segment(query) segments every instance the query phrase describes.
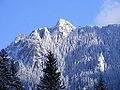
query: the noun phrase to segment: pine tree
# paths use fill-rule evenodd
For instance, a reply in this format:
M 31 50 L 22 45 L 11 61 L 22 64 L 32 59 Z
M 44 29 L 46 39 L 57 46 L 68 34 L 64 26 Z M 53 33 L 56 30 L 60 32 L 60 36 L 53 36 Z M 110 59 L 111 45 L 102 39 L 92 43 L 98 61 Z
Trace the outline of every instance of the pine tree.
M 80 90 L 80 88 L 77 88 L 77 90 Z
M 15 67 L 13 63 L 13 61 L 11 61 L 11 60 L 7 53 L 3 48 L 0 52 L 0 90 L 24 90 L 22 85 L 20 81 L 16 75 L 16 72 Z
M 20 80 L 17 76 L 17 69 L 15 64 L 13 60 L 11 63 L 11 69 L 12 75 L 11 82 L 13 83 L 10 83 L 10 87 L 11 85 L 14 89 L 15 87 L 15 90 L 24 90 L 24 88 L 21 82 L 20 81 Z
M 107 90 L 105 84 L 105 83 L 102 77 L 99 78 L 101 79 L 99 79 L 97 84 L 95 88 L 97 89 L 95 90 Z
M 43 74 L 44 72 L 42 79 L 41 77 L 41 82 L 39 86 L 38 84 L 38 90 L 58 90 L 63 87 L 61 86 L 60 85 L 61 81 L 60 83 L 60 72 L 57 72 L 58 68 L 57 65 L 57 61 L 54 57 L 54 56 L 50 51 L 47 57 L 48 58 L 45 63 L 45 67 L 46 66 L 43 70 Z

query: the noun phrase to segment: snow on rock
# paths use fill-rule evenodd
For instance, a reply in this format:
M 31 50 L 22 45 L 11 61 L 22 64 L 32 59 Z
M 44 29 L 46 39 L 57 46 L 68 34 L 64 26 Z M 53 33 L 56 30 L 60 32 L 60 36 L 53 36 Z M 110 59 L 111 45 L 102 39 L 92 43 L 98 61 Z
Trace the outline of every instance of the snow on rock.
M 61 73 L 61 77 L 62 83 L 66 86 L 66 90 L 76 90 L 79 86 L 81 90 L 94 90 L 96 80 L 98 79 L 101 73 L 102 73 L 106 83 L 109 90 L 120 90 L 120 85 L 119 87 L 120 80 L 120 76 L 119 78 L 120 72 L 120 25 L 110 25 L 102 27 L 93 26 L 77 27 L 73 26 L 70 22 L 66 21 L 67 20 L 60 19 L 55 27 L 49 28 L 46 27 L 35 30 L 29 35 L 23 35 L 16 38 L 6 49 L 10 56 L 14 58 L 18 62 L 19 70 L 18 74 L 20 78 L 24 83 L 26 87 L 26 90 L 32 89 L 36 87 L 36 84 L 38 84 L 43 73 L 42 71 L 44 67 L 44 62 L 46 59 L 46 55 L 49 50 L 53 53 L 54 53 L 55 57 L 58 61 L 59 70 Z
M 101 72 L 104 72 L 106 68 L 107 65 L 106 64 L 102 53 L 100 53 L 100 56 L 98 58 L 99 63 L 98 66 Z
M 26 38 L 26 35 L 22 34 L 21 34 L 15 39 L 15 43 L 17 43 Z
M 50 33 L 47 27 L 44 27 L 44 32 L 43 39 L 49 40 L 50 38 Z
M 30 35 L 33 39 L 36 39 L 41 40 L 39 33 L 39 29 L 37 29 L 33 31 Z
M 60 30 L 58 31 L 63 33 L 63 35 L 67 36 L 68 33 L 72 31 L 70 30 L 73 30 L 77 27 L 74 26 L 69 22 L 63 19 L 60 19 L 57 23 L 55 27 L 56 27 L 56 29 Z

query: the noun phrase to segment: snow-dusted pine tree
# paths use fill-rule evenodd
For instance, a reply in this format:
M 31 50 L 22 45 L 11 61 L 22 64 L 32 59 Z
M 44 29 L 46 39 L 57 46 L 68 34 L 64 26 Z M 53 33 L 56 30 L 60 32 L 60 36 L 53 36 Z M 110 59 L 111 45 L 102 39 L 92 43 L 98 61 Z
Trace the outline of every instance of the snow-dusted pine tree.
M 16 75 L 16 71 L 17 72 L 15 68 L 14 62 L 12 61 L 11 60 L 11 59 L 8 55 L 6 51 L 3 49 L 0 51 L 0 90 L 24 90 L 22 85 L 20 81 Z
M 95 85 L 96 90 L 108 90 L 106 88 L 105 81 L 104 81 L 102 76 L 100 76 L 100 77 L 96 86 Z
M 48 58 L 45 63 L 45 67 L 46 66 L 43 70 L 44 74 L 42 78 L 41 79 L 40 85 L 38 85 L 38 90 L 59 90 L 61 88 L 62 90 L 62 86 L 59 84 L 61 83 L 60 78 L 60 72 L 56 72 L 58 71 L 57 62 L 57 60 L 55 59 L 53 54 L 50 52 L 49 53 L 47 57 Z
M 80 88 L 77 88 L 77 90 L 80 90 Z

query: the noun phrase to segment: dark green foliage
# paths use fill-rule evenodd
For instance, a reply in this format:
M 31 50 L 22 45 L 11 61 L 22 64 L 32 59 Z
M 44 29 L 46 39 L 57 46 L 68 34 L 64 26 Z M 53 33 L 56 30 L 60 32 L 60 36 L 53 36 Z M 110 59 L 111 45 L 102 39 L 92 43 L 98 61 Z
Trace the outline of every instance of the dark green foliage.
M 24 90 L 22 85 L 20 81 L 16 75 L 17 72 L 15 66 L 14 62 L 12 61 L 11 60 L 6 51 L 4 49 L 0 51 L 0 90 Z
M 54 56 L 50 51 L 47 57 L 48 58 L 45 63 L 45 67 L 46 66 L 43 70 L 44 74 L 42 78 L 41 77 L 41 82 L 39 86 L 38 84 L 38 90 L 58 90 L 63 87 L 60 86 L 61 81 L 60 83 L 60 72 L 57 72 L 58 68 L 57 65 L 57 61 L 54 57 Z
M 102 77 L 99 78 L 101 79 L 99 79 L 97 84 L 95 88 L 97 89 L 95 90 L 107 90 L 105 84 L 105 83 Z
M 13 60 L 11 63 L 11 70 L 12 76 L 11 81 L 12 83 L 10 85 L 17 90 L 24 90 L 23 86 L 20 81 L 21 80 L 17 77 L 16 73 L 17 75 L 17 71 L 16 66 Z

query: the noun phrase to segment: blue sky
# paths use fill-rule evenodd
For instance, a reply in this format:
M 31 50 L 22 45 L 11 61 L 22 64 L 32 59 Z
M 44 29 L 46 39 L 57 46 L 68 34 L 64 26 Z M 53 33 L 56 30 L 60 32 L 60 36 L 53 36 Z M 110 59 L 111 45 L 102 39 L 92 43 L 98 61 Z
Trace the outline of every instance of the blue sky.
M 21 33 L 28 34 L 32 32 L 32 30 L 42 27 L 46 26 L 51 27 L 53 27 L 59 19 L 60 18 L 66 19 L 66 20 L 70 21 L 73 25 L 78 26 L 91 25 L 95 25 L 95 19 L 96 15 L 99 19 L 99 17 L 98 13 L 101 13 L 101 7 L 103 4 L 103 0 L 0 0 L 0 49 L 3 48 L 4 48 L 8 45 Z

